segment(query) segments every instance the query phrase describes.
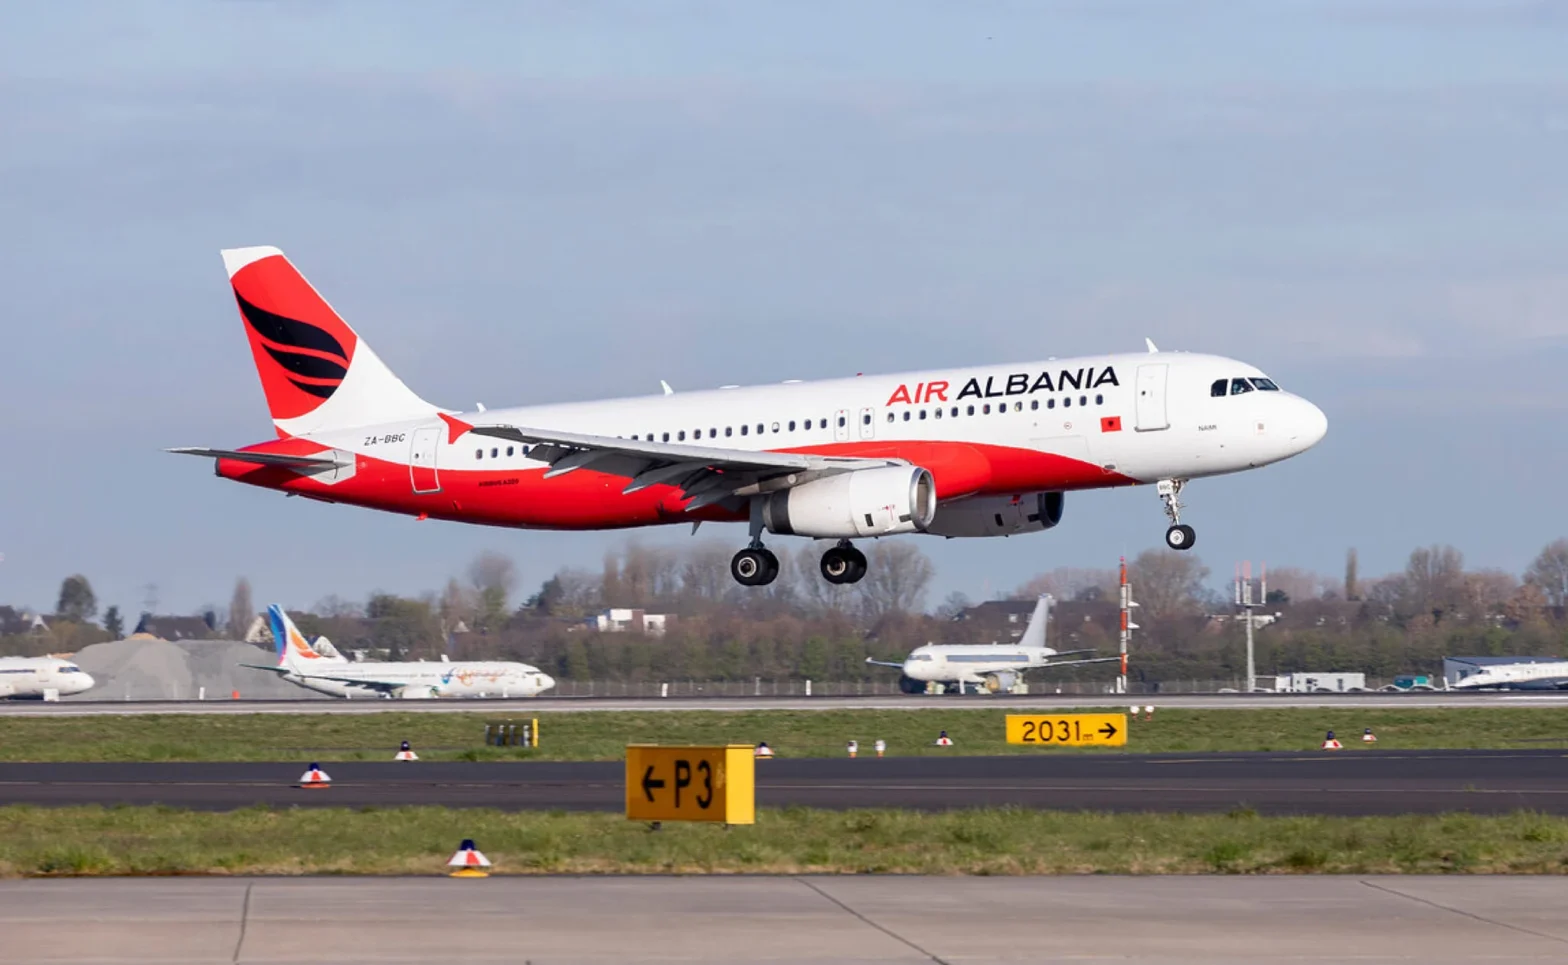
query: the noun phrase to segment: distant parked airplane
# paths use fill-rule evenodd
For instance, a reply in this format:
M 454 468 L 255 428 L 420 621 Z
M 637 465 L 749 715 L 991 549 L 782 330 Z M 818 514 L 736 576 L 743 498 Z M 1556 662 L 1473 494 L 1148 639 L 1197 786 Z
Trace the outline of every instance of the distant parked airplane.
M 1463 677 L 1450 685 L 1452 690 L 1568 690 L 1568 661 L 1540 661 L 1486 665 L 1476 672 Z
M 283 679 L 307 689 L 337 697 L 378 696 L 406 699 L 468 697 L 533 697 L 554 686 L 555 680 L 535 667 L 523 663 L 490 661 L 478 662 L 350 662 L 338 654 L 324 638 L 312 646 L 280 607 L 274 604 L 268 608 L 269 621 L 278 650 L 277 665 L 244 665 L 275 672 Z
M 70 661 L 55 657 L 0 657 L 0 699 L 47 699 L 51 696 L 65 696 L 85 692 L 95 685 L 94 679 Z
M 867 664 L 901 669 L 900 689 L 907 693 L 923 693 L 930 682 L 955 685 L 961 694 L 968 684 L 992 692 L 1010 691 L 1025 671 L 1050 667 L 1119 661 L 1120 656 L 1071 660 L 1055 660 L 1051 658 L 1094 652 L 1090 650 L 1057 651 L 1045 646 L 1051 596 L 1042 594 L 1018 644 L 991 645 L 930 644 L 917 648 L 901 663 L 866 659 Z

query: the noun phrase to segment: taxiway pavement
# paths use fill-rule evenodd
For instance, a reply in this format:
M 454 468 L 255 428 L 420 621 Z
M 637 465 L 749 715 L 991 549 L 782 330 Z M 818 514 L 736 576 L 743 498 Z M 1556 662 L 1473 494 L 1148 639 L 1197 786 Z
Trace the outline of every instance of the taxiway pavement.
M 828 808 L 899 807 L 926 809 L 1012 805 L 1036 808 L 1120 811 L 1224 811 L 1246 806 L 1264 814 L 1370 815 L 1458 811 L 1501 813 L 1523 809 L 1568 814 L 1568 755 L 1560 750 L 1478 751 L 1367 751 L 1355 749 L 1337 752 L 1174 754 L 1042 754 L 994 757 L 935 757 L 772 760 L 757 763 L 757 802 L 762 807 L 803 806 Z M 256 804 L 347 807 L 418 805 L 620 812 L 624 805 L 624 765 L 620 762 L 342 762 L 323 765 L 334 781 L 327 790 L 294 788 L 306 762 L 272 763 L 0 763 L 0 803 L 54 806 L 77 804 L 158 804 L 202 810 L 228 810 Z
M 719 877 L 418 879 L 127 879 L 0 882 L 0 962 L 65 965 L 153 963 L 353 963 L 462 962 L 590 965 L 651 962 L 727 963 L 1094 963 L 1183 965 L 1266 962 L 1539 965 L 1568 958 L 1568 879 L 1560 877 L 1075 877 L 1069 878 Z

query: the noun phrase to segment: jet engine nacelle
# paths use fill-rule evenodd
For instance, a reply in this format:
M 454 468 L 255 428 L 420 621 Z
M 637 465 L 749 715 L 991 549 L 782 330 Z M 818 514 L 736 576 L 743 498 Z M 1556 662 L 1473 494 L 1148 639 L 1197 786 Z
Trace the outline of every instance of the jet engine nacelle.
M 766 496 L 762 509 L 764 524 L 771 533 L 819 538 L 849 538 L 885 536 L 926 530 L 937 510 L 934 479 L 928 469 L 912 466 L 892 466 L 883 468 L 863 469 L 824 477 Z
M 925 532 L 950 538 L 1008 536 L 1050 529 L 1059 523 L 1063 514 L 1065 494 L 1060 492 L 1046 492 L 1025 495 L 1016 499 L 1012 497 L 977 497 L 943 505 Z
M 1001 672 L 987 675 L 984 679 L 984 686 L 987 691 L 992 693 L 1005 692 L 1010 692 L 1017 682 L 1018 674 L 1010 672 Z

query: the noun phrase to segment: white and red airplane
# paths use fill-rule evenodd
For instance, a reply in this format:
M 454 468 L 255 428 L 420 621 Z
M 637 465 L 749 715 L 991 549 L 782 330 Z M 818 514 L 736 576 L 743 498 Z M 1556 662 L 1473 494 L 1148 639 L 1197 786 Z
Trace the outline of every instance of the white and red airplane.
M 761 542 L 764 532 L 837 541 L 821 557 L 821 572 L 830 583 L 856 583 L 866 572 L 866 557 L 849 541 L 910 533 L 952 537 L 1006 536 L 1049 529 L 1060 521 L 1066 491 L 1155 483 L 1169 519 L 1166 542 L 1173 549 L 1191 548 L 1196 532 L 1180 520 L 1180 495 L 1187 480 L 1261 467 L 1303 452 L 1325 436 L 1327 419 L 1318 406 L 1279 387 L 1253 365 L 1213 355 L 1148 352 L 716 390 L 464 413 L 435 406 L 411 392 L 275 247 L 250 247 L 222 252 L 278 437 L 237 450 L 184 448 L 169 451 L 215 457 L 218 476 L 295 495 L 416 516 L 514 528 L 585 530 L 710 521 L 749 522 L 751 542 L 732 559 L 732 576 L 744 586 L 766 585 L 778 575 L 778 560 Z

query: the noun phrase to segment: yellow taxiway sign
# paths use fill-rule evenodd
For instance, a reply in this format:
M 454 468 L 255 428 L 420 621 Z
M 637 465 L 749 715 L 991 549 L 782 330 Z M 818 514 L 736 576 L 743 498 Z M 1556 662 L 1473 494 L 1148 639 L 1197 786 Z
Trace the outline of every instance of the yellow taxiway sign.
M 646 821 L 703 821 L 750 825 L 755 822 L 754 789 L 754 747 L 746 745 L 689 746 L 627 745 L 626 753 L 625 798 L 627 819 Z
M 1006 720 L 1006 740 L 1011 744 L 1066 746 L 1125 746 L 1127 739 L 1127 719 L 1125 714 L 1008 714 Z

